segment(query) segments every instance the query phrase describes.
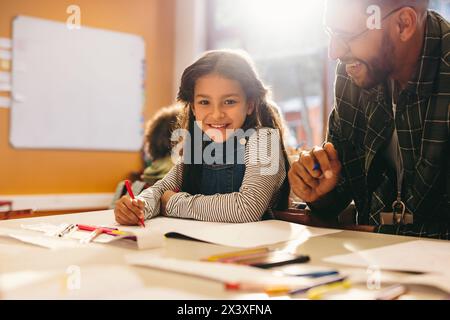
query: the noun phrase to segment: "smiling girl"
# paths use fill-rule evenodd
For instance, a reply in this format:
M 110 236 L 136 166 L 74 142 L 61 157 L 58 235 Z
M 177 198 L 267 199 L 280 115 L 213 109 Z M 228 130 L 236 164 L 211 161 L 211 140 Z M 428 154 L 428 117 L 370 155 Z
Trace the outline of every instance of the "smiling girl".
M 167 176 L 132 200 L 127 196 L 122 197 L 116 204 L 115 215 L 117 222 L 126 225 L 138 225 L 140 218 L 150 219 L 159 215 L 205 221 L 237 223 L 253 222 L 272 217 L 272 209 L 286 209 L 288 201 L 289 189 L 286 173 L 289 169 L 283 138 L 283 127 L 276 105 L 269 100 L 269 91 L 259 78 L 249 57 L 241 52 L 220 50 L 208 52 L 184 71 L 177 100 L 185 106 L 180 124 L 186 131 L 183 142 L 183 160 L 174 166 Z M 198 131 L 202 137 L 200 141 L 194 138 Z

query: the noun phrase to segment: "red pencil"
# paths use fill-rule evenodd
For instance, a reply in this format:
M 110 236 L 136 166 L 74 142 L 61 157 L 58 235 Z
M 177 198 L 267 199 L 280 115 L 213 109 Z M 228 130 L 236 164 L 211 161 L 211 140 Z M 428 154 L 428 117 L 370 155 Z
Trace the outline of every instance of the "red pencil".
M 125 180 L 125 185 L 129 195 L 133 201 L 135 198 L 133 192 L 131 188 L 131 185 L 129 180 Z M 140 220 L 140 224 L 144 227 L 145 227 L 144 219 L 142 217 Z

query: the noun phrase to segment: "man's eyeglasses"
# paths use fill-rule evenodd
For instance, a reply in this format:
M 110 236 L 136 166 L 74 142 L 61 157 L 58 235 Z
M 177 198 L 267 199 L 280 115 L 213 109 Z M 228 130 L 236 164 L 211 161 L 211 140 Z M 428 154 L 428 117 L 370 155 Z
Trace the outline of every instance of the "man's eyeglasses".
M 335 32 L 330 28 L 327 26 L 325 26 L 325 30 L 331 40 L 333 38 L 338 40 L 341 44 L 347 48 L 347 50 L 350 50 L 350 43 L 363 35 L 372 29 L 367 28 L 360 32 L 355 35 L 343 34 L 344 33 Z M 383 18 L 382 16 L 381 22 L 393 15 L 395 13 L 404 8 L 406 6 L 402 6 L 389 12 Z

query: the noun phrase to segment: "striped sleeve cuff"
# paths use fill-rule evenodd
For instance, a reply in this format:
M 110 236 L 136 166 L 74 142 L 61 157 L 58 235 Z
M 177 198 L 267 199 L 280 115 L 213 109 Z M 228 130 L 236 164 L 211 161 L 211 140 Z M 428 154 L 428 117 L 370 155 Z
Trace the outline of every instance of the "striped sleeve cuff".
M 141 200 L 145 202 L 144 218 L 147 220 L 159 215 L 160 211 L 160 197 L 156 197 L 154 194 L 154 190 L 151 188 L 149 188 L 139 196 L 136 198 Z

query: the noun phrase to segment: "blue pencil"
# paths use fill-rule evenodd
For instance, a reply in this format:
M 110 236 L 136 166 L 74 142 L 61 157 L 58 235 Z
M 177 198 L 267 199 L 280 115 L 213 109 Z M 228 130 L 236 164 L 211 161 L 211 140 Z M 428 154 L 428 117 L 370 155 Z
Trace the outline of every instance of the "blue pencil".
M 300 274 L 296 274 L 293 276 L 304 277 L 316 278 L 333 275 L 337 275 L 340 273 L 337 271 L 324 271 L 320 272 L 313 272 Z
M 347 276 L 343 276 L 341 277 L 333 278 L 327 281 L 322 282 L 317 284 L 302 288 L 298 289 L 295 289 L 289 292 L 289 295 L 294 295 L 304 293 L 313 288 L 318 287 L 323 285 L 334 284 L 332 283 L 342 282 L 347 279 Z

